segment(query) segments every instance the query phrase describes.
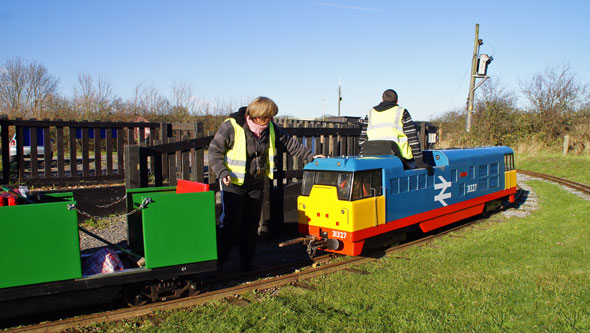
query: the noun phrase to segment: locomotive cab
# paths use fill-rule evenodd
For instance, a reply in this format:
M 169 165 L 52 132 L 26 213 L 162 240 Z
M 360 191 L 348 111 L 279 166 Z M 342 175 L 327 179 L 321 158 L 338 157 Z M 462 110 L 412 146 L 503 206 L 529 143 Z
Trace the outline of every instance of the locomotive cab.
M 336 171 L 308 170 L 304 171 L 301 195 L 298 199 L 299 223 L 300 232 L 314 236 L 318 240 L 322 240 L 324 244 L 323 248 L 336 252 L 349 255 L 359 255 L 364 243 L 363 236 L 360 231 L 369 227 L 374 227 L 385 223 L 385 199 L 383 195 L 382 172 L 381 168 L 372 170 L 354 171 Z
M 302 186 L 302 195 L 306 196 L 310 195 L 314 185 L 331 186 L 336 188 L 338 200 L 347 201 L 351 201 L 378 196 L 382 196 L 382 182 L 381 169 L 377 170 L 370 170 L 354 172 L 311 171 L 304 171 Z

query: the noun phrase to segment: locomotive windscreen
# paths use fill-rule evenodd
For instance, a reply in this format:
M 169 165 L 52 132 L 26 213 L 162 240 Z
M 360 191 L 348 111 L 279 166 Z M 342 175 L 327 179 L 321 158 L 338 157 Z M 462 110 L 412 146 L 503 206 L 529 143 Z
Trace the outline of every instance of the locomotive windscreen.
M 302 190 L 302 195 L 309 196 L 312 189 L 313 185 L 323 185 L 336 187 L 339 200 L 344 200 L 348 201 L 361 199 L 369 197 L 378 196 L 382 195 L 381 170 L 371 170 L 353 173 L 349 172 L 319 171 L 304 171 L 303 175 Z
M 309 196 L 313 185 L 319 185 L 336 186 L 339 200 L 350 200 L 350 193 L 352 178 L 352 172 L 343 172 L 321 171 L 304 171 L 302 186 L 302 195 Z

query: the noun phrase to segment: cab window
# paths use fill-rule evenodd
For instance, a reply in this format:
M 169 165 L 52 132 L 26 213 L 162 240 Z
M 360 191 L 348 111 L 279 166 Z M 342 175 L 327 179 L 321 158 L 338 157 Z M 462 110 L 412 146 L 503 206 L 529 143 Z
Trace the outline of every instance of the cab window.
M 515 169 L 514 162 L 514 158 L 513 154 L 505 154 L 504 157 L 504 162 L 505 160 L 504 166 L 504 170 L 506 171 L 510 171 Z
M 382 185 L 381 170 L 371 170 L 369 171 L 355 172 L 353 176 L 353 188 L 352 193 L 351 200 L 356 200 L 365 198 L 378 196 L 382 195 Z
M 302 195 L 309 196 L 313 185 L 318 185 L 335 186 L 337 189 L 338 200 L 350 200 L 350 191 L 352 180 L 352 173 L 350 172 L 315 171 L 304 171 L 302 186 Z
M 316 171 L 304 171 L 301 194 L 308 197 L 314 185 L 323 185 L 336 187 L 339 200 L 347 200 L 345 201 L 355 200 L 382 195 L 382 185 L 381 170 L 368 170 L 370 171 L 350 172 Z

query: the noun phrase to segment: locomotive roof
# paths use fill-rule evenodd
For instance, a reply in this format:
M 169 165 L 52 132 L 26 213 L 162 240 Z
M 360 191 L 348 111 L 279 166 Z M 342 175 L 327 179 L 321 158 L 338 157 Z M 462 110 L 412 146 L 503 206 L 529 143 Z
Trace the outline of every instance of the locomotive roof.
M 376 155 L 374 156 L 345 156 L 317 159 L 305 166 L 304 170 L 342 171 L 355 171 L 377 169 L 385 168 L 394 169 L 398 168 L 403 170 L 402 164 L 398 157 L 391 155 Z M 506 154 L 513 154 L 513 150 L 505 146 L 497 146 L 493 147 L 471 148 L 458 148 L 424 151 L 425 158 L 429 154 L 436 160 L 434 165 L 448 165 L 448 161 L 475 160 L 483 161 L 492 158 L 499 158 Z
M 402 164 L 398 157 L 391 155 L 380 155 L 378 156 L 345 156 L 317 159 L 312 162 L 307 164 L 304 169 L 307 170 L 342 171 L 355 171 L 388 168 L 398 168 L 403 169 Z
M 450 160 L 454 160 L 467 158 L 474 159 L 485 157 L 490 157 L 494 155 L 498 155 L 513 154 L 513 150 L 511 148 L 504 146 L 489 146 L 491 147 L 467 148 L 455 148 L 436 150 L 436 152 L 440 152 L 447 156 Z
M 475 162 L 480 163 L 487 163 L 494 160 L 503 159 L 504 154 L 511 154 L 514 152 L 511 148 L 504 146 L 493 146 L 489 147 L 467 148 L 454 148 L 437 150 L 425 151 L 424 155 L 432 154 L 431 159 L 436 166 L 445 165 L 449 165 L 449 160 L 453 163 L 459 163 L 466 162 L 471 164 Z

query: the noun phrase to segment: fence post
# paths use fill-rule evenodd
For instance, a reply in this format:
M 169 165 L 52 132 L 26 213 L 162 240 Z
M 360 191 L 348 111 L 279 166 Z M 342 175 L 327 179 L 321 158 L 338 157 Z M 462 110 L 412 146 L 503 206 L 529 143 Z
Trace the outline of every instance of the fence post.
M 191 156 L 191 150 L 186 150 L 188 151 L 181 151 L 181 176 L 183 180 L 191 180 L 190 170 Z M 188 140 L 191 138 L 187 135 L 186 135 L 182 137 L 182 141 Z
M 194 134 L 193 138 L 197 138 L 205 136 L 204 135 L 204 123 L 202 122 L 195 122 L 194 125 Z
M 44 154 L 44 177 L 47 178 L 51 178 L 52 160 L 53 156 L 53 152 L 51 142 L 50 131 L 50 127 L 44 127 L 43 130 L 44 136 L 43 134 Z M 45 121 L 49 121 L 48 119 L 44 119 Z
M 169 123 L 160 123 L 160 136 L 161 144 L 165 144 L 169 142 L 169 138 L 171 131 L 171 124 Z M 168 177 L 168 155 L 167 153 L 162 153 L 161 155 L 161 159 L 162 169 L 161 171 L 162 181 L 164 181 L 169 178 Z
M 31 174 L 31 178 L 34 179 L 39 177 L 38 168 L 38 144 L 39 146 L 37 127 L 29 127 L 30 143 L 29 141 L 30 147 L 30 158 Z M 24 146 L 25 141 L 22 142 L 23 146 Z M 31 118 L 32 121 L 37 119 Z
M 204 182 L 204 149 L 193 149 L 191 153 L 192 176 L 192 180 L 200 182 Z M 197 122 L 193 125 L 195 126 L 194 132 L 195 130 L 195 138 L 204 137 L 204 122 Z
M 78 162 L 77 157 L 76 138 L 76 134 L 77 128 L 73 127 L 69 127 L 69 140 L 70 162 L 70 176 L 75 178 L 78 174 L 77 168 Z M 121 153 L 120 160 L 119 164 L 123 162 L 122 154 L 123 150 L 122 149 L 122 145 L 118 146 L 118 148 Z M 118 171 L 121 172 L 122 168 Z
M 10 172 L 9 146 L 9 128 L 6 116 L 0 116 L 0 144 L 2 147 L 2 184 L 9 184 Z
M 81 143 L 82 153 L 82 163 L 83 175 L 84 177 L 88 177 L 90 176 L 89 155 L 89 128 L 85 127 L 83 128 L 82 129 L 82 139 Z
M 176 175 L 177 169 L 177 162 L 176 153 L 170 153 L 172 154 L 168 154 L 168 160 L 164 162 L 167 164 L 168 172 L 168 184 L 169 186 L 173 186 L 177 185 L 177 173 Z M 176 142 L 175 138 L 173 137 L 169 139 L 169 143 L 174 142 Z
M 569 135 L 565 135 L 564 138 L 563 147 L 563 151 L 562 155 L 565 156 L 567 155 L 569 148 Z
M 426 149 L 427 149 L 428 139 L 426 129 L 426 122 L 420 122 L 420 148 L 422 151 Z
M 100 128 L 96 127 L 95 127 L 93 131 L 94 137 L 94 163 L 95 175 L 97 176 L 101 176 L 102 174 L 102 160 L 100 134 Z
M 139 187 L 144 188 L 149 186 L 148 174 L 148 156 L 147 149 L 148 143 L 144 141 L 139 143 L 139 176 L 140 180 Z
M 63 126 L 56 126 L 56 154 L 57 174 L 57 178 L 61 178 L 65 177 L 65 162 L 64 145 L 65 147 L 64 140 L 64 130 Z M 62 120 L 57 120 L 60 121 Z
M 125 155 L 125 185 L 127 189 L 134 188 L 139 188 L 140 186 L 139 158 L 139 145 L 124 145 Z

